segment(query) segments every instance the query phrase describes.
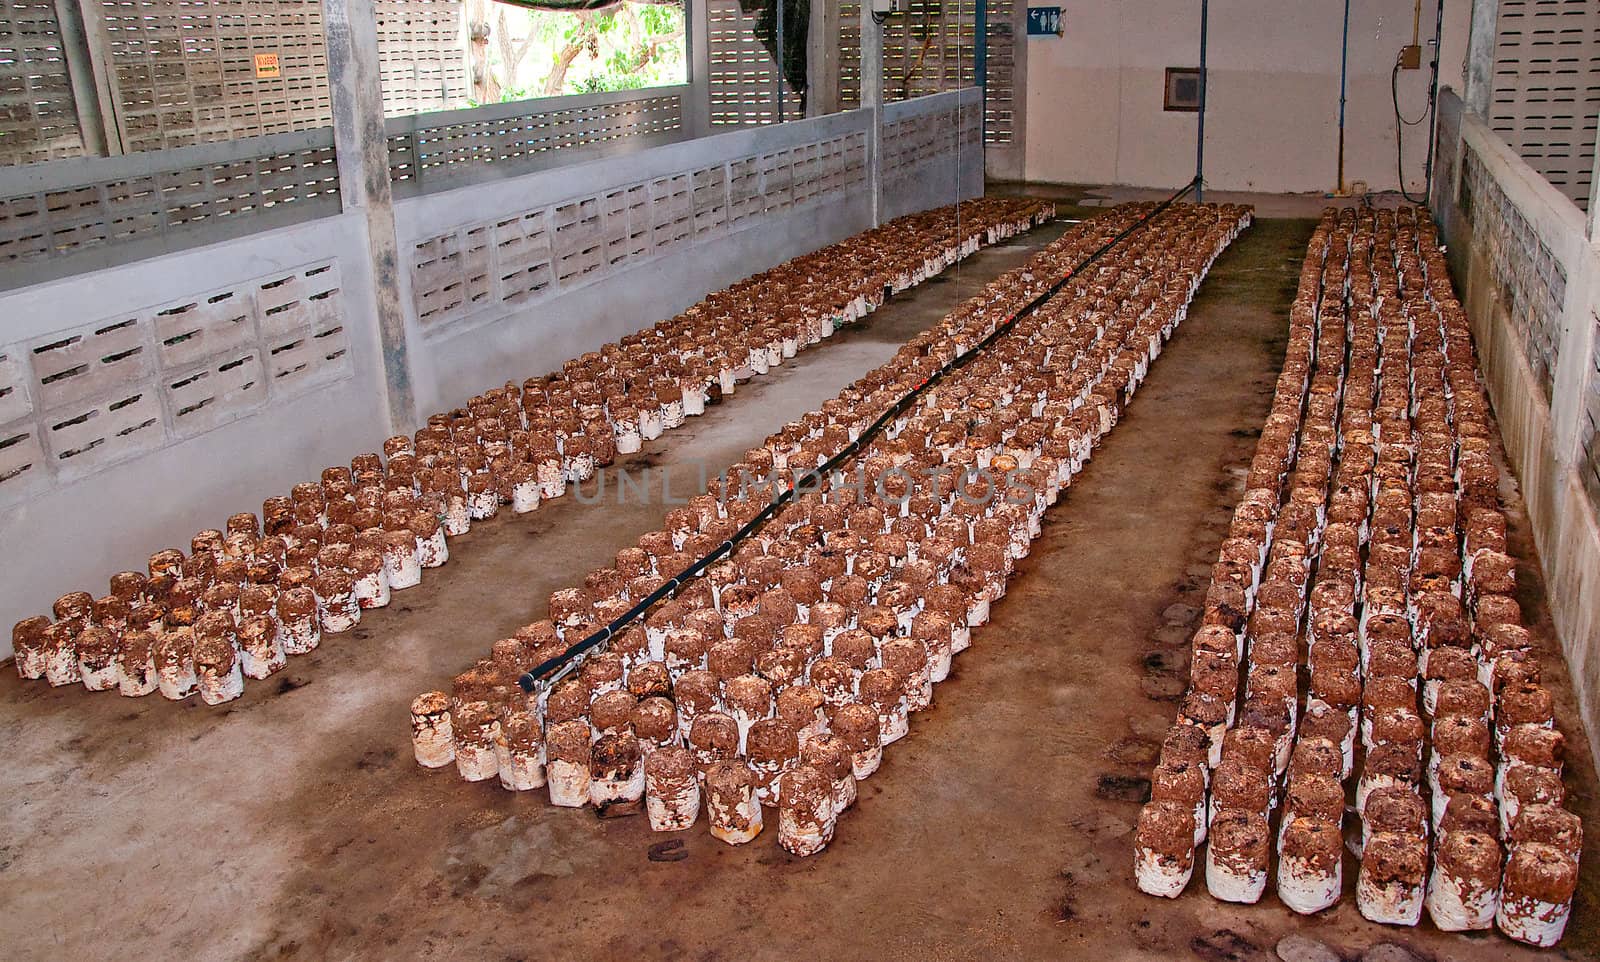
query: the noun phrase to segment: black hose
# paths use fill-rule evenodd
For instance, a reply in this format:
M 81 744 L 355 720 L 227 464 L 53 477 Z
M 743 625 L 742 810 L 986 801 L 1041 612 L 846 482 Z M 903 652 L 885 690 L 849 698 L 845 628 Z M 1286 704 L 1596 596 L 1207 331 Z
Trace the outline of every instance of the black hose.
M 1396 149 L 1396 167 L 1399 193 L 1409 203 L 1423 205 L 1427 203 L 1431 192 L 1432 170 L 1434 143 L 1433 119 L 1436 111 L 1440 51 L 1444 0 L 1438 0 L 1429 91 L 1425 111 L 1416 121 L 1408 121 L 1402 115 L 1398 101 L 1397 79 L 1400 68 L 1400 60 L 1398 55 L 1391 73 L 1391 93 L 1395 119 Z M 1428 120 L 1428 148 L 1424 165 L 1425 185 L 1423 198 L 1419 199 L 1411 196 L 1405 186 L 1403 165 L 1404 127 L 1418 125 Z
M 1439 78 L 1439 61 L 1442 51 L 1442 36 L 1444 0 L 1439 0 L 1436 11 L 1436 29 L 1429 98 L 1430 118 L 1436 118 L 1437 97 Z M 1430 119 L 1428 147 L 1425 162 L 1425 203 L 1431 202 L 1432 182 L 1434 171 L 1434 160 L 1437 143 L 1436 120 Z
M 573 645 L 561 654 L 540 663 L 519 677 L 518 684 L 525 692 L 534 693 L 541 679 L 553 674 L 573 660 L 609 640 L 657 603 L 672 594 L 685 583 L 700 574 L 746 539 L 795 497 L 796 492 L 820 483 L 841 464 L 853 456 L 930 387 L 967 363 L 1006 333 L 1024 316 L 1036 310 L 1057 293 L 1077 274 L 1097 261 L 1124 239 L 1162 213 L 1197 186 L 1198 177 L 1168 197 L 1149 212 L 1094 251 L 1051 286 L 1015 312 L 980 342 L 947 363 L 907 393 L 839 452 L 774 497 L 769 504 L 718 547 L 699 559 L 682 573 L 670 579 L 606 626 Z
M 1397 79 L 1401 66 L 1400 60 L 1397 58 L 1391 73 L 1391 85 L 1392 99 L 1395 111 L 1395 117 L 1398 122 L 1406 126 L 1416 126 L 1424 122 L 1429 114 L 1427 105 L 1421 115 L 1415 120 L 1407 120 L 1402 117 L 1398 101 Z

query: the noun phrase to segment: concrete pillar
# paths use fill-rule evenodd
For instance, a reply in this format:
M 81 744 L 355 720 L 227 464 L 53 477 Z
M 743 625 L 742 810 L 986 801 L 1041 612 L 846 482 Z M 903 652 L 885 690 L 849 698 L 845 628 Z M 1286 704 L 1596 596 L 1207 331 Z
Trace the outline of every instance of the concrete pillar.
M 1595 261 L 1590 255 L 1576 258 L 1575 269 L 1568 275 L 1562 314 L 1562 330 L 1552 388 L 1550 409 L 1552 446 L 1556 461 L 1563 467 L 1572 465 L 1584 457 L 1579 447 L 1586 416 L 1586 404 L 1593 367 L 1592 352 L 1596 326 L 1591 305 L 1600 302 L 1600 278 L 1594 269 Z
M 102 9 L 86 0 L 55 0 L 55 10 L 80 133 L 86 156 L 113 156 L 123 154 L 125 139 L 118 116 L 120 97 L 116 75 L 110 65 L 110 45 Z
M 688 114 L 684 119 L 690 135 L 694 137 L 706 136 L 711 132 L 710 113 L 710 81 L 708 0 L 685 0 L 688 23 L 686 61 L 688 65 L 688 78 L 691 89 L 688 99 Z
M 1586 228 L 1586 235 L 1592 245 L 1600 241 L 1600 184 L 1595 183 L 1594 176 L 1600 176 L 1600 140 L 1597 139 L 1587 211 Z
M 1493 95 L 1499 4 L 1498 0 L 1472 0 L 1472 9 L 1467 56 L 1465 67 L 1463 101 L 1467 109 L 1484 119 L 1488 118 Z
M 869 140 L 869 169 L 872 224 L 876 227 L 880 222 L 881 180 L 881 141 L 883 96 L 882 83 L 882 27 L 872 17 L 869 0 L 864 0 L 860 5 L 860 107 L 873 111 Z
M 1568 276 L 1564 291 L 1561 341 L 1558 347 L 1557 369 L 1552 373 L 1551 422 L 1552 447 L 1557 461 L 1564 466 L 1575 464 L 1585 457 L 1580 445 L 1587 415 L 1586 406 L 1591 379 L 1594 375 L 1593 355 L 1596 324 L 1592 306 L 1600 302 L 1600 274 L 1596 270 L 1596 254 L 1600 252 L 1600 202 L 1595 186 L 1592 182 L 1585 227 L 1587 248 L 1581 255 L 1569 258 Z M 1600 153 L 1596 154 L 1594 170 L 1600 174 Z
M 374 311 L 381 341 L 391 431 L 409 434 L 418 421 L 406 330 L 406 312 L 399 295 L 400 264 L 386 141 L 375 15 L 373 0 L 324 0 L 323 9 L 334 135 L 343 210 L 364 212 L 374 284 Z
M 814 0 L 809 5 L 807 68 L 807 116 L 821 116 L 839 111 L 839 78 L 840 70 L 839 39 L 840 11 L 837 3 Z
M 869 9 L 870 0 L 864 0 L 860 5 L 860 103 L 862 107 L 880 107 L 883 101 L 882 75 L 883 71 L 882 26 L 875 22 Z
M 1586 226 L 1587 249 L 1579 256 L 1569 258 L 1569 270 L 1564 295 L 1561 341 L 1559 345 L 1557 367 L 1552 376 L 1551 419 L 1552 446 L 1557 460 L 1563 466 L 1577 464 L 1585 457 L 1580 445 L 1587 415 L 1586 408 L 1591 379 L 1594 375 L 1593 352 L 1596 333 L 1593 305 L 1600 303 L 1600 273 L 1596 272 L 1597 233 L 1600 229 L 1600 208 L 1595 186 L 1591 184 Z M 1595 170 L 1600 172 L 1600 155 L 1596 155 Z

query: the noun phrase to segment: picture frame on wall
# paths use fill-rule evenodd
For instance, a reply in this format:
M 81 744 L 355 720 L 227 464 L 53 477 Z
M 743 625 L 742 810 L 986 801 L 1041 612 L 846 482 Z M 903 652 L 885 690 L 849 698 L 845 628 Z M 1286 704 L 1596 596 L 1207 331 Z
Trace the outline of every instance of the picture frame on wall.
M 1163 109 L 1167 111 L 1186 112 L 1198 112 L 1200 108 L 1201 87 L 1202 83 L 1201 74 L 1199 68 L 1168 67 L 1165 71 L 1164 100 Z

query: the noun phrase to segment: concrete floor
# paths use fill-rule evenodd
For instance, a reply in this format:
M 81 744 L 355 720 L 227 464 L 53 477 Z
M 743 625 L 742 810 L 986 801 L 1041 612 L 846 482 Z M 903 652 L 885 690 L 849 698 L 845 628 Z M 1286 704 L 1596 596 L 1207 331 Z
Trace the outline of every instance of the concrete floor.
M 1310 920 L 1277 905 L 1226 907 L 1195 886 L 1177 902 L 1155 902 L 1133 890 L 1129 838 L 1157 746 L 1184 680 L 1187 637 L 1271 392 L 1309 221 L 1261 221 L 1219 260 L 1191 313 L 1123 420 L 1056 508 L 1010 591 L 906 740 L 893 748 L 827 851 L 806 861 L 786 855 L 769 836 L 736 850 L 696 831 L 654 836 L 640 818 L 605 821 L 411 763 L 406 706 L 543 610 L 547 597 L 661 521 L 660 491 L 619 506 L 613 484 L 600 503 L 557 502 L 524 517 L 505 516 L 452 543 L 453 561 L 378 613 L 221 710 L 0 681 L 0 724 L 15 748 L 0 781 L 13 827 L 0 842 L 0 950 L 7 959 L 251 958 L 338 959 L 952 959 L 1134 958 L 1267 959 L 1281 935 L 1301 932 L 1354 957 L 1378 942 L 1400 942 L 1427 959 L 1540 958 L 1495 936 L 1458 937 L 1365 924 L 1350 902 Z M 796 413 L 826 398 L 987 280 L 1062 231 L 1059 224 L 987 252 L 893 302 L 856 329 L 794 361 L 629 461 L 633 472 L 649 467 L 681 494 Z M 1574 749 L 1569 786 L 1585 819 L 1595 816 L 1595 775 L 1560 663 L 1548 659 Z M 1590 851 L 1565 956 L 1599 958 L 1597 856 Z M 1553 653 L 1536 565 L 1522 570 L 1523 605 Z M 1522 557 L 1532 556 L 1524 523 L 1514 531 Z

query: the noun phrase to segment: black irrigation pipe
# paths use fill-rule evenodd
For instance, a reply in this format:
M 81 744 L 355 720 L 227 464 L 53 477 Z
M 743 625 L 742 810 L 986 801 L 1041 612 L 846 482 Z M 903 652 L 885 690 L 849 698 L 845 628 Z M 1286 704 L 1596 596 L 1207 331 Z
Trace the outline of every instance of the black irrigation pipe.
M 1063 277 L 1012 314 L 981 341 L 952 360 L 911 389 L 843 449 L 772 498 L 771 502 L 724 542 L 652 592 L 619 617 L 560 654 L 541 663 L 519 677 L 518 684 L 526 693 L 534 693 L 543 679 L 554 680 L 555 674 L 594 648 L 606 643 L 658 602 L 672 595 L 685 583 L 698 576 L 733 550 L 800 493 L 821 482 L 912 405 L 927 389 L 966 364 L 1007 332 L 1024 316 L 1030 314 L 1061 291 L 1069 281 L 1198 186 L 1198 176 L 1075 265 Z

